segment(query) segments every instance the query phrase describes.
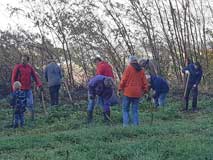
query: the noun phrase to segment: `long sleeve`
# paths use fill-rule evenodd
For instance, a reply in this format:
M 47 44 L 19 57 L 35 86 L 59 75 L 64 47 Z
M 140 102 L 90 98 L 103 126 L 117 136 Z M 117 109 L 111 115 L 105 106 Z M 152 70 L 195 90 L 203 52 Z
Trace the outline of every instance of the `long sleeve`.
M 60 78 L 62 79 L 63 78 L 62 73 L 62 71 L 60 67 L 58 66 Z
M 124 72 L 121 79 L 119 86 L 119 90 L 124 90 L 124 88 L 126 84 L 129 77 L 129 71 L 128 67 L 127 67 Z
M 89 95 L 95 96 L 95 91 L 94 87 L 89 85 L 88 89 L 89 91 Z
M 196 85 L 198 85 L 200 82 L 202 78 L 203 73 L 202 70 L 200 70 L 197 75 Z
M 142 90 L 144 93 L 148 92 L 148 82 L 145 75 L 144 71 L 143 70 L 141 77 L 142 77 L 141 81 L 142 79 Z
M 189 70 L 189 66 L 187 66 L 183 68 L 182 71 L 184 74 L 186 70 Z
M 38 87 L 41 87 L 42 85 L 42 83 L 38 76 L 38 73 L 37 75 L 34 69 L 34 68 L 31 67 L 32 71 L 32 75 L 36 83 L 37 88 Z
M 13 89 L 13 86 L 14 82 L 18 80 L 18 69 L 19 65 L 18 64 L 16 65 L 15 66 L 12 72 L 12 76 L 11 83 Z
M 46 66 L 44 73 L 45 79 L 48 83 L 48 73 L 47 72 L 48 68 Z

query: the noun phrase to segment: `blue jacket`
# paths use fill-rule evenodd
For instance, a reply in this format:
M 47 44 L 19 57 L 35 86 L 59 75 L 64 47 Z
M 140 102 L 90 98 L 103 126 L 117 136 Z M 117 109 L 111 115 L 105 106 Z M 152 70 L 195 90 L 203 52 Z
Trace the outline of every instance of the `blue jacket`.
M 187 69 L 190 73 L 189 81 L 189 85 L 198 85 L 200 83 L 203 73 L 202 69 L 196 69 L 194 64 L 192 63 L 190 63 L 190 64 L 182 69 L 182 71 L 184 74 Z
M 12 98 L 10 102 L 10 105 L 13 106 L 14 110 L 15 110 L 15 114 L 19 114 L 25 112 L 25 108 L 27 104 L 27 102 L 26 93 L 24 91 L 18 90 L 16 91 L 14 91 L 11 96 L 12 96 Z
M 51 63 L 49 63 L 45 69 L 45 78 L 48 83 L 48 87 L 57 86 L 55 85 L 60 85 L 61 83 L 62 76 L 60 67 L 55 63 L 53 62 Z
M 92 78 L 90 80 L 88 84 L 89 92 L 90 95 L 95 96 L 97 95 L 103 97 L 104 100 L 109 100 L 111 98 L 113 91 L 113 89 L 111 88 L 105 87 L 104 82 L 104 78 L 105 80 L 106 76 L 101 75 L 97 75 Z
M 150 85 L 151 83 L 151 88 L 155 91 L 155 95 L 152 97 L 156 98 L 154 97 L 159 97 L 160 94 L 164 93 L 168 93 L 169 91 L 169 86 L 166 80 L 159 76 L 151 76 L 151 80 Z

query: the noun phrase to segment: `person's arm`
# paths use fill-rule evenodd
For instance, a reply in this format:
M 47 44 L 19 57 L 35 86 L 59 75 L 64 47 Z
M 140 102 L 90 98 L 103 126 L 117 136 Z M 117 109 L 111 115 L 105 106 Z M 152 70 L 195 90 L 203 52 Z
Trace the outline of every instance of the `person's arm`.
M 13 91 L 14 90 L 13 86 L 14 82 L 18 80 L 18 71 L 19 65 L 17 65 L 19 64 L 15 65 L 14 70 L 13 68 L 11 81 L 12 85 L 11 83 L 12 86 Z
M 48 75 L 47 68 L 46 66 L 44 73 L 45 78 L 48 83 Z
M 61 69 L 58 65 L 59 75 L 61 79 L 63 78 Z
M 90 99 L 94 99 L 95 97 L 95 88 L 96 80 L 94 78 L 92 79 L 88 82 L 88 91 L 89 97 Z
M 96 93 L 95 95 L 95 90 L 94 86 L 90 86 L 88 87 L 89 91 L 89 98 L 91 99 L 95 99 Z
M 203 73 L 202 70 L 200 70 L 197 75 L 197 79 L 195 84 L 196 86 L 194 87 L 198 86 L 202 78 Z
M 144 71 L 143 69 L 141 76 L 142 84 L 142 88 L 141 88 L 143 92 L 143 93 L 147 93 L 148 91 L 148 82 L 144 72 Z
M 159 96 L 161 88 L 160 79 L 155 78 L 152 83 L 152 88 L 154 92 L 153 97 L 153 98 L 157 98 Z
M 183 74 L 190 72 L 189 71 L 189 66 L 187 66 L 182 69 L 182 73 L 185 73 Z M 189 72 L 187 72 L 187 71 L 188 71 Z
M 32 76 L 36 83 L 36 86 L 40 88 L 41 86 L 42 88 L 42 83 L 40 79 L 39 78 L 38 73 L 37 75 L 33 67 L 31 67 L 31 69 L 32 73 L 31 71 Z
M 121 79 L 119 86 L 119 91 L 120 91 L 124 90 L 125 84 L 126 86 L 127 81 L 129 78 L 129 68 L 127 67 L 124 72 Z

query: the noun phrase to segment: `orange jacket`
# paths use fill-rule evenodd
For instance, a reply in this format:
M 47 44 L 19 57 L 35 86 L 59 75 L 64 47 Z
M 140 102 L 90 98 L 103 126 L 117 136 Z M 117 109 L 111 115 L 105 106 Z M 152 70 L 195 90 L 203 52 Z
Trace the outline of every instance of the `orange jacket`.
M 122 76 L 122 78 L 119 86 L 119 90 L 122 90 L 124 92 L 124 96 L 135 98 L 140 98 L 144 93 L 148 91 L 148 84 L 147 80 L 145 76 L 144 70 L 140 69 L 137 70 L 133 65 L 134 64 L 130 64 L 125 70 Z

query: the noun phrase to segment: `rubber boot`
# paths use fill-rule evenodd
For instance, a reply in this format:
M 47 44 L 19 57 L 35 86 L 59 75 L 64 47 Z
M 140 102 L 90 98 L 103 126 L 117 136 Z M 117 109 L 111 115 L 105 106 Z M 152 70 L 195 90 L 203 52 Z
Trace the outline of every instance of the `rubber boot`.
M 110 121 L 110 111 L 106 111 L 108 112 L 103 112 L 104 118 L 104 122 L 109 123 Z
M 14 129 L 18 128 L 18 124 L 16 122 L 13 126 Z
M 35 112 L 33 110 L 31 113 L 31 121 L 34 121 L 35 119 Z
M 187 112 L 188 110 L 188 105 L 189 101 L 186 97 L 184 101 L 185 103 L 185 107 L 184 105 L 183 111 Z
M 193 93 L 192 106 L 192 112 L 197 112 L 198 111 L 197 108 L 197 93 Z M 195 95 L 194 96 L 194 94 L 195 94 Z
M 87 123 L 91 123 L 93 119 L 93 112 L 92 111 L 88 111 L 87 114 Z

